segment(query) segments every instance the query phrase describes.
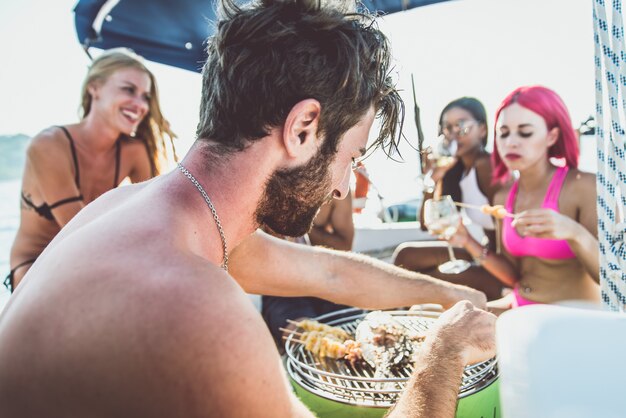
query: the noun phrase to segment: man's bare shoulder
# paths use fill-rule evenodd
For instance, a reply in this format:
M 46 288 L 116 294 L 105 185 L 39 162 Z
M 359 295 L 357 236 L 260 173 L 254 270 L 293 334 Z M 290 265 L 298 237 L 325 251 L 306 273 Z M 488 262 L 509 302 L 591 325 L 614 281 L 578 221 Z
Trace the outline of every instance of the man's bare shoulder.
M 100 217 L 119 207 L 126 201 L 136 195 L 147 186 L 150 184 L 150 180 L 142 183 L 128 185 L 111 190 L 103 194 L 80 211 L 60 232 L 51 243 L 52 246 L 56 244 L 83 226 L 88 224 Z
M 203 415 L 209 412 L 215 416 L 293 416 L 293 410 L 299 406 L 294 401 L 282 367 L 282 363 L 269 333 L 259 314 L 235 280 L 217 266 L 199 260 L 174 267 L 173 274 L 181 279 L 169 285 L 167 291 L 160 290 L 156 282 L 151 286 L 157 294 L 152 312 L 157 318 L 142 318 L 153 324 L 161 324 L 160 329 L 153 329 L 147 339 L 158 341 L 164 356 L 158 363 L 164 367 L 163 374 L 172 382 L 183 382 L 189 392 L 171 396 L 191 396 L 190 404 L 198 405 L 198 411 L 188 411 L 185 416 Z

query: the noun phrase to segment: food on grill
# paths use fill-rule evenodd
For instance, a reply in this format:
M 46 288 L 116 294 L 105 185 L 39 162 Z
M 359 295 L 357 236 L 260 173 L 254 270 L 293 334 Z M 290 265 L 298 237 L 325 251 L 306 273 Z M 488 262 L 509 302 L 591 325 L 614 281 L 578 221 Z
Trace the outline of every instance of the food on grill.
M 300 337 L 300 341 L 302 341 L 306 349 L 312 353 L 321 357 L 328 357 L 336 359 L 344 357 L 346 352 L 344 342 L 339 340 L 331 334 L 327 334 L 320 331 L 311 331 L 309 332 L 304 332 Z
M 344 341 L 350 338 L 350 335 L 344 330 L 340 328 L 327 325 L 314 320 L 306 319 L 294 324 L 301 328 L 305 331 L 315 331 L 322 332 L 325 334 L 332 335 L 341 340 Z
M 354 365 L 357 362 L 362 360 L 362 353 L 360 347 L 360 343 L 350 339 L 342 341 L 330 334 L 326 334 L 320 331 L 312 331 L 301 333 L 298 341 L 303 344 L 305 349 L 317 356 L 338 359 L 342 358 Z
M 481 211 L 482 212 L 497 219 L 502 219 L 506 217 L 508 215 L 510 215 L 507 211 L 503 205 L 492 205 L 494 206 L 486 205 L 482 205 L 480 209 Z
M 358 363 L 363 361 L 363 355 L 360 343 L 353 340 L 346 340 L 344 343 L 345 348 L 345 352 L 344 359 L 348 362 L 354 367 Z
M 413 362 L 414 355 L 418 350 L 425 337 L 420 335 L 397 322 L 390 314 L 380 311 L 375 311 L 366 315 L 356 328 L 356 341 L 360 343 L 363 359 L 384 376 L 389 375 L 396 367 L 403 367 Z
M 388 313 L 380 311 L 375 311 L 366 315 L 356 328 L 356 341 L 360 344 L 363 358 L 369 365 L 375 369 L 374 378 L 383 379 L 393 377 L 399 372 L 414 363 L 414 357 L 425 338 L 396 321 L 393 316 Z M 384 383 L 379 382 L 373 384 L 374 388 L 385 391 L 397 389 L 397 383 L 388 382 Z
M 295 342 L 303 344 L 304 348 L 313 354 L 322 357 L 337 359 L 343 358 L 353 365 L 362 360 L 362 355 L 359 343 L 355 342 L 347 332 L 339 327 L 335 327 L 312 320 L 307 319 L 299 322 L 287 321 L 305 330 L 302 334 L 292 330 L 282 329 L 282 330 L 290 333 L 298 338 Z
M 389 376 L 395 369 L 403 367 L 413 362 L 412 358 L 425 337 L 401 325 L 390 314 L 380 311 L 368 313 L 356 328 L 356 335 L 354 339 L 343 329 L 323 324 L 313 320 L 304 320 L 295 324 L 306 331 L 302 333 L 290 331 L 295 337 L 294 341 L 303 345 L 305 349 L 316 356 L 337 359 L 344 359 L 353 366 L 358 363 L 364 361 L 374 368 L 379 376 Z
M 406 388 L 414 369 L 411 365 L 396 368 L 386 376 L 382 376 L 382 372 L 375 370 L 359 356 L 349 357 L 355 353 L 347 353 L 344 359 L 321 358 L 309 352 L 299 340 L 305 330 L 296 330 L 286 330 L 286 369 L 296 392 L 307 405 L 320 416 L 331 415 L 347 417 L 368 415 L 363 408 L 375 408 L 371 415 L 382 416 L 385 412 L 383 408 L 389 408 L 393 406 Z M 497 385 L 498 371 L 495 358 L 486 362 L 470 365 L 465 368 L 460 384 L 457 415 L 465 417 L 492 417 L 500 409 L 499 405 L 486 398 L 481 398 L 481 394 L 494 394 L 496 401 L 498 392 Z M 418 312 L 402 311 L 391 312 L 384 311 L 393 317 L 393 322 L 407 328 L 407 333 L 412 339 L 421 340 L 427 331 L 432 327 L 440 313 L 421 307 Z M 357 327 L 368 312 L 353 308 L 323 316 L 323 321 L 340 327 L 349 333 L 354 334 Z M 391 343 L 391 337 L 383 335 L 379 340 Z M 347 349 L 352 344 L 359 344 L 354 341 L 345 341 L 344 345 Z M 336 402 L 329 413 L 328 401 Z M 469 398 L 477 400 L 467 402 L 470 406 L 463 404 Z M 432 390 L 440 390 L 434 386 Z

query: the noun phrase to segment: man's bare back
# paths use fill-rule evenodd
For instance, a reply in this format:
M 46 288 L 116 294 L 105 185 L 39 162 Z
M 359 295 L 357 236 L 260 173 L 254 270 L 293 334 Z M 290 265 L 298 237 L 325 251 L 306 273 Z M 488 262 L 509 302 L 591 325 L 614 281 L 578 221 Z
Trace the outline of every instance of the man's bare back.
M 4 387 L 0 390 L 3 397 L 37 399 L 14 415 L 6 408 L 11 402 L 1 402 L 7 416 L 56 416 L 49 408 L 50 402 L 63 408 L 60 416 L 198 416 L 209 407 L 216 416 L 227 416 L 231 406 L 242 393 L 252 396 L 259 392 L 245 386 L 251 375 L 263 376 L 268 393 L 288 393 L 286 381 L 280 372 L 280 360 L 274 352 L 263 348 L 273 344 L 259 316 L 238 284 L 223 271 L 176 243 L 186 226 L 172 216 L 174 208 L 158 199 L 165 179 L 113 191 L 80 213 L 37 263 L 29 276 L 37 275 L 37 280 L 26 280 L 13 297 L 0 325 L 3 343 L 0 359 Z M 244 356 L 237 347 L 251 347 Z M 104 406 L 97 415 L 93 404 Z M 224 353 L 230 353 L 231 361 L 223 361 Z M 252 340 L 259 349 L 250 346 Z

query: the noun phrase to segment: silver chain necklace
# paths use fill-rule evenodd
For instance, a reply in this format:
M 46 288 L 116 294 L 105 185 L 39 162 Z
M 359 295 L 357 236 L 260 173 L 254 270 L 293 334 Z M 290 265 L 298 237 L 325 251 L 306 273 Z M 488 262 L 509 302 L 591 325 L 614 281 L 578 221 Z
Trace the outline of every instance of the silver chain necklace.
M 212 202 L 207 194 L 203 188 L 195 178 L 182 164 L 178 163 L 178 167 L 181 172 L 193 183 L 201 194 L 204 199 L 209 207 L 212 213 L 219 232 L 222 243 L 223 251 L 223 261 L 221 266 L 224 270 L 228 271 L 228 253 L 226 240 L 224 231 L 221 224 L 219 217 L 215 208 Z

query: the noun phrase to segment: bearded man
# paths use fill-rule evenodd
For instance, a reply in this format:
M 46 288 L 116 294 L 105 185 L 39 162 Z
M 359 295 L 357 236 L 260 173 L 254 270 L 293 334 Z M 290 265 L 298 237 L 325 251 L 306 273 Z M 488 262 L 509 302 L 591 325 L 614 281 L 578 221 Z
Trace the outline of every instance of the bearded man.
M 433 301 L 450 308 L 428 336 L 411 382 L 390 416 L 403 417 L 453 417 L 463 367 L 468 362 L 493 355 L 494 316 L 476 308 L 485 306 L 485 295 L 471 289 L 447 283 L 364 257 L 293 244 L 256 231 L 261 226 L 282 235 L 298 236 L 307 232 L 320 205 L 330 198 L 347 198 L 349 175 L 353 162 L 365 153 L 370 129 L 377 115 L 381 120 L 381 131 L 374 144 L 394 148 L 402 104 L 389 79 L 389 52 L 387 40 L 368 16 L 351 14 L 313 0 L 268 0 L 242 9 L 224 0 L 224 15 L 208 45 L 208 58 L 203 71 L 203 90 L 197 141 L 176 170 L 153 180 L 111 191 L 87 206 L 61 231 L 28 272 L 0 318 L 0 408 L 6 417 L 312 417 L 291 391 L 269 331 L 244 292 L 282 296 L 314 296 L 343 304 L 378 310 Z

